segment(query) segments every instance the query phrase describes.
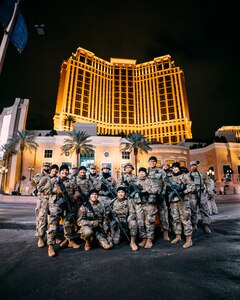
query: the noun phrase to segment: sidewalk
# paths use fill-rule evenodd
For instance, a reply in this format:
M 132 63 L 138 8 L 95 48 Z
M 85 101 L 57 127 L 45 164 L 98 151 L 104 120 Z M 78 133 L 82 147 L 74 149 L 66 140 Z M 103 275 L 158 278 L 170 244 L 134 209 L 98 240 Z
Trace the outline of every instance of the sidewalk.
M 37 197 L 35 196 L 22 196 L 8 195 L 4 195 L 0 194 L 0 203 L 36 203 Z

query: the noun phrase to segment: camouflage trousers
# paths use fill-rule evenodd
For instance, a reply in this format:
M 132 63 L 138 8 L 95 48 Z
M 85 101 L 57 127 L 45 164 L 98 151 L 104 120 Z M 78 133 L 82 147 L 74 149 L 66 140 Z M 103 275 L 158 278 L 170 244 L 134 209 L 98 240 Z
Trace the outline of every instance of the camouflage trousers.
M 48 227 L 47 232 L 47 241 L 48 245 L 51 245 L 55 243 L 55 240 L 59 232 L 59 222 L 61 217 L 63 219 L 63 223 L 64 235 L 65 239 L 69 239 L 69 240 L 73 239 L 73 228 L 75 221 L 75 213 L 69 213 L 65 211 L 62 210 L 55 202 L 50 200 L 49 203 Z
M 169 230 L 169 217 L 168 208 L 166 204 L 166 201 L 165 200 L 163 201 L 157 205 L 158 211 L 160 222 L 160 226 L 164 229 Z
M 86 241 L 90 241 L 96 239 L 100 246 L 103 247 L 103 244 L 107 244 L 106 243 L 111 247 L 113 247 L 112 239 L 109 235 L 102 232 L 100 228 L 96 228 L 86 225 L 84 226 L 82 226 L 79 231 L 81 239 L 82 239 Z
M 43 238 L 46 235 L 48 222 L 48 198 L 38 197 L 35 210 L 35 211 L 36 231 L 35 236 L 39 238 Z
M 184 234 L 185 236 L 192 235 L 192 231 L 191 214 L 191 210 L 190 208 L 189 201 L 180 201 L 176 202 L 170 202 L 170 208 L 172 219 L 172 225 L 174 233 L 180 235 L 182 234 L 182 226 L 183 228 Z
M 214 214 L 218 214 L 218 209 L 216 203 L 215 198 L 210 198 L 212 199 L 209 199 L 207 203 L 208 205 L 209 214 L 211 215 Z
M 153 202 L 152 204 L 146 203 L 136 203 L 135 205 L 137 220 L 138 229 L 140 238 L 149 238 L 154 239 L 155 221 L 156 214 L 157 210 L 156 206 Z
M 198 204 L 198 200 L 196 195 L 195 194 L 191 194 L 189 195 L 189 199 L 191 211 L 191 220 L 193 225 L 197 225 L 198 221 L 198 216 L 200 213 L 200 217 L 202 224 L 210 225 L 209 224 L 211 223 L 211 219 L 209 214 L 208 203 L 207 204 L 208 200 L 207 195 L 206 196 L 203 192 L 201 195 L 200 207 Z
M 121 232 L 121 231 L 117 224 L 115 222 L 112 224 L 110 224 L 110 228 L 111 236 L 113 240 L 113 243 L 116 245 L 120 243 L 121 236 L 125 238 L 125 236 L 123 232 Z M 127 224 L 127 226 L 123 224 L 122 225 L 123 228 L 128 235 L 129 232 L 130 236 L 131 237 L 136 237 L 137 235 L 137 222 L 134 220 L 130 220 Z

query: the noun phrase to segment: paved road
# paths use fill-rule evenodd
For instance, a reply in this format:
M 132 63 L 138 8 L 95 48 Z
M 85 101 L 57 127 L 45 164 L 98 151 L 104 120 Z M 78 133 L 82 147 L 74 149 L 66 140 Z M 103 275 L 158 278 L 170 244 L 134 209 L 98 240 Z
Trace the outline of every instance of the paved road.
M 231 201 L 218 203 L 219 214 L 213 217 L 212 234 L 208 236 L 200 230 L 193 236 L 194 246 L 188 249 L 183 249 L 181 244 L 173 245 L 158 236 L 152 249 L 141 249 L 136 252 L 132 252 L 126 242 L 109 251 L 97 248 L 85 253 L 81 242 L 81 248 L 77 250 L 68 248 L 58 252 L 58 256 L 50 259 L 47 255 L 47 248 L 38 249 L 34 235 L 34 203 L 20 203 L 16 204 L 0 203 L 0 294 L 2 300 L 37 299 L 60 300 L 85 299 L 83 300 L 114 299 L 128 300 L 175 299 L 180 300 L 209 299 L 240 300 L 240 294 L 240 201 Z

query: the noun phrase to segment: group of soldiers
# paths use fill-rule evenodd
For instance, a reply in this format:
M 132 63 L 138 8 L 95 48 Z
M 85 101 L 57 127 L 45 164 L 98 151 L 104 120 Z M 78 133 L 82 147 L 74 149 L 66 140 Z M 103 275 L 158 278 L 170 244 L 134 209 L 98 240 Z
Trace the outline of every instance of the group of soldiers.
M 55 256 L 58 248 L 68 247 L 76 249 L 81 247 L 76 241 L 76 235 L 85 241 L 84 250 L 88 251 L 95 245 L 99 245 L 104 249 L 110 249 L 119 244 L 124 238 L 128 241 L 132 251 L 137 251 L 139 247 L 152 248 L 158 228 L 162 234 L 164 240 L 170 241 L 169 233 L 175 236 L 171 241 L 172 245 L 178 243 L 184 238 L 183 249 L 193 246 L 192 238 L 193 232 L 197 230 L 200 222 L 203 229 L 207 234 L 211 233 L 209 226 L 211 222 L 209 207 L 209 201 L 214 201 L 214 185 L 206 174 L 198 170 L 199 161 L 191 161 L 190 166 L 191 170 L 181 167 L 178 162 L 174 162 L 171 166 L 166 163 L 162 167 L 157 167 L 157 159 L 154 155 L 148 159 L 148 168 L 140 167 L 136 176 L 134 172 L 134 166 L 130 163 L 125 164 L 124 171 L 116 181 L 111 175 L 111 168 L 109 164 L 104 164 L 99 175 L 96 165 L 91 165 L 89 175 L 85 166 L 80 166 L 76 172 L 70 174 L 68 166 L 64 164 L 60 166 L 45 164 L 42 173 L 34 176 L 33 180 L 38 198 L 35 211 L 36 215 L 36 236 L 38 240 L 38 247 L 43 248 L 47 242 L 49 258 Z M 61 224 L 64 231 L 60 231 Z

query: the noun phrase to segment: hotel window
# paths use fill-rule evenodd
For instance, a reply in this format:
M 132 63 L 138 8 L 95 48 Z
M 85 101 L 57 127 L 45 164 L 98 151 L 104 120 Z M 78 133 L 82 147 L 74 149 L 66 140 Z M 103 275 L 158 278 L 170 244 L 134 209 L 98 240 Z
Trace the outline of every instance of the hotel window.
M 45 149 L 44 152 L 44 158 L 52 158 L 53 156 L 53 150 L 51 149 Z
M 130 152 L 128 151 L 122 151 L 122 159 L 130 159 Z

